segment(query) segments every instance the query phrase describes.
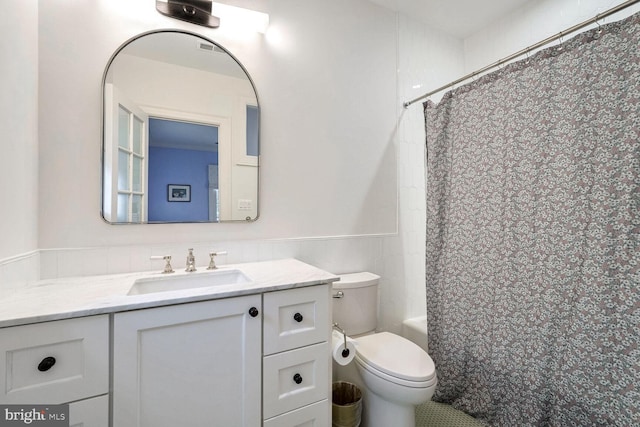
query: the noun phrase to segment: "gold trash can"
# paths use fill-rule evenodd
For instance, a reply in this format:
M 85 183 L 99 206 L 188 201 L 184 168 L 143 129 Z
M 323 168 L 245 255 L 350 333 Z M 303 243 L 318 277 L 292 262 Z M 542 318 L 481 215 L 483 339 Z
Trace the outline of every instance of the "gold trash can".
M 351 383 L 341 381 L 333 383 L 332 390 L 332 427 L 357 427 L 361 424 L 362 402 L 362 392 L 357 386 Z

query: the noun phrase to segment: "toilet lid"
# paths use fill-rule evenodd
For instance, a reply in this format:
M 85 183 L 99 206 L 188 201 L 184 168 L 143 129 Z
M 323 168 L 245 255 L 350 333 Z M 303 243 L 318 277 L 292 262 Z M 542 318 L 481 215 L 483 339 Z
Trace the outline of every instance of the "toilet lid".
M 419 346 L 405 338 L 388 332 L 382 332 L 358 338 L 356 343 L 357 357 L 364 363 L 390 376 L 410 381 L 422 382 L 432 379 L 435 375 L 435 366 L 429 355 Z

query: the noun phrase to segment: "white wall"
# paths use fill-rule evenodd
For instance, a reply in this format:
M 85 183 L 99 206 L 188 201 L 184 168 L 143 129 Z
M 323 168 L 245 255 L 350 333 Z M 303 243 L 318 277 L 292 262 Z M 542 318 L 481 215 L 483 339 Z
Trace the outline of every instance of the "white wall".
M 524 6 L 507 15 L 485 29 L 469 37 L 464 41 L 465 61 L 465 74 L 470 73 L 547 38 L 582 22 L 592 18 L 600 13 L 625 2 L 621 0 L 539 0 L 529 2 Z M 640 5 L 636 4 L 606 19 L 602 23 L 613 22 L 640 10 Z M 563 39 L 566 41 L 571 35 Z
M 43 277 L 110 273 L 163 267 L 147 260 L 151 254 L 171 253 L 179 266 L 187 247 L 195 246 L 200 261 L 209 248 L 230 251 L 224 262 L 244 262 L 293 256 L 336 273 L 367 270 L 382 274 L 382 328 L 398 331 L 403 318 L 424 314 L 425 296 L 424 249 L 424 125 L 420 103 L 403 110 L 401 103 L 607 9 L 620 1 L 588 0 L 544 0 L 533 2 L 487 29 L 461 41 L 362 0 L 227 0 L 231 3 L 267 12 L 272 16 L 268 37 L 235 33 L 228 29 L 208 30 L 165 18 L 155 11 L 151 0 L 41 0 L 38 29 L 22 23 L 35 23 L 36 6 L 34 0 L 20 2 L 3 13 L 0 28 L 13 36 L 1 38 L 0 60 L 11 66 L 1 68 L 3 93 L 21 94 L 3 98 L 1 127 L 3 153 L 14 149 L 22 164 L 0 157 L 0 182 L 5 194 L 18 186 L 18 201 L 1 205 L 0 280 L 4 288 L 7 278 L 26 277 L 36 269 L 23 267 L 22 258 L 33 264 L 30 252 L 41 247 Z M 226 46 L 244 63 L 256 84 L 262 107 L 261 219 L 256 223 L 219 225 L 111 226 L 100 221 L 100 104 L 102 72 L 112 52 L 131 36 L 155 28 L 181 28 L 195 31 Z M 40 172 L 35 166 L 37 133 L 35 78 L 39 58 L 40 65 Z M 34 216 L 39 209 L 40 243 Z M 39 203 L 34 195 L 38 187 L 33 181 L 39 175 Z M 21 265 L 7 273 L 7 262 Z M 24 127 L 14 140 L 15 125 Z
M 156 12 L 153 0 L 44 0 L 40 2 L 40 156 L 40 247 L 43 251 L 43 277 L 125 271 L 149 267 L 148 254 L 171 249 L 176 260 L 187 247 L 234 249 L 227 261 L 248 260 L 261 246 L 265 259 L 283 254 L 301 257 L 316 251 L 318 241 L 334 252 L 305 259 L 332 270 L 375 269 L 380 246 L 378 236 L 397 232 L 397 186 L 394 132 L 396 121 L 396 22 L 394 13 L 366 1 L 269 0 L 252 2 L 247 6 L 270 13 L 270 32 L 266 37 L 258 34 L 238 34 L 228 29 L 207 29 L 167 18 Z M 108 59 L 117 47 L 132 36 L 156 28 L 180 28 L 196 32 L 227 47 L 244 64 L 256 84 L 261 105 L 261 143 L 260 220 L 250 224 L 119 226 L 107 225 L 100 219 L 101 78 Z M 358 262 L 361 255 L 349 253 L 365 241 L 366 262 Z M 273 244 L 285 250 L 265 250 Z
M 12 1 L 10 6 L 4 4 L 0 19 L 0 93 L 0 142 L 2 150 L 0 157 L 0 193 L 2 197 L 0 205 L 0 284 L 5 288 L 17 281 L 22 281 L 26 277 L 37 277 L 37 245 L 38 195 L 37 191 L 38 175 L 38 112 L 37 108 L 38 68 L 37 48 L 38 44 L 38 12 L 36 0 Z M 7 268 L 7 264 L 12 264 L 12 269 Z

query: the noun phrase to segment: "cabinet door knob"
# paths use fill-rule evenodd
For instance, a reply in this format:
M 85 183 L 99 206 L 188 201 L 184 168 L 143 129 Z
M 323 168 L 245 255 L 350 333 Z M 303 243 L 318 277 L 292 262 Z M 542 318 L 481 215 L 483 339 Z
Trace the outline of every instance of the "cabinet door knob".
M 298 313 L 295 313 L 293 317 L 296 322 L 302 322 L 303 318 L 303 317 L 300 313 L 296 312 Z
M 57 360 L 53 357 L 49 356 L 50 357 L 45 357 L 38 365 L 38 367 L 37 367 L 40 372 L 44 372 L 49 370 L 49 369 L 55 365 L 56 361 Z
M 293 378 L 294 382 L 297 384 L 301 384 L 303 380 L 302 376 L 298 373 L 296 373 Z
M 251 317 L 255 317 L 258 316 L 259 312 L 259 310 L 255 307 L 251 307 L 249 310 L 249 314 Z

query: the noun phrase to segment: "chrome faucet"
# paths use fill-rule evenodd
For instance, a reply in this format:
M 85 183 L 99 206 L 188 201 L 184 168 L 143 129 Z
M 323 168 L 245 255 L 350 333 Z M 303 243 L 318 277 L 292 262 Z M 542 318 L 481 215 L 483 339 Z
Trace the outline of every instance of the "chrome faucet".
M 153 260 L 163 259 L 166 263 L 164 269 L 162 273 L 164 274 L 173 273 L 174 271 L 171 265 L 171 256 L 170 255 L 166 255 L 162 256 L 151 256 L 150 259 Z
M 217 252 L 210 252 L 209 254 L 210 258 L 210 262 L 208 267 L 207 270 L 213 270 L 218 268 L 215 261 L 215 257 L 218 255 L 225 255 L 228 253 L 225 251 L 219 251 Z
M 191 248 L 190 248 L 187 256 L 186 263 L 186 267 L 185 271 L 188 272 L 194 272 L 196 271 L 195 262 L 195 257 L 193 253 L 193 249 Z

